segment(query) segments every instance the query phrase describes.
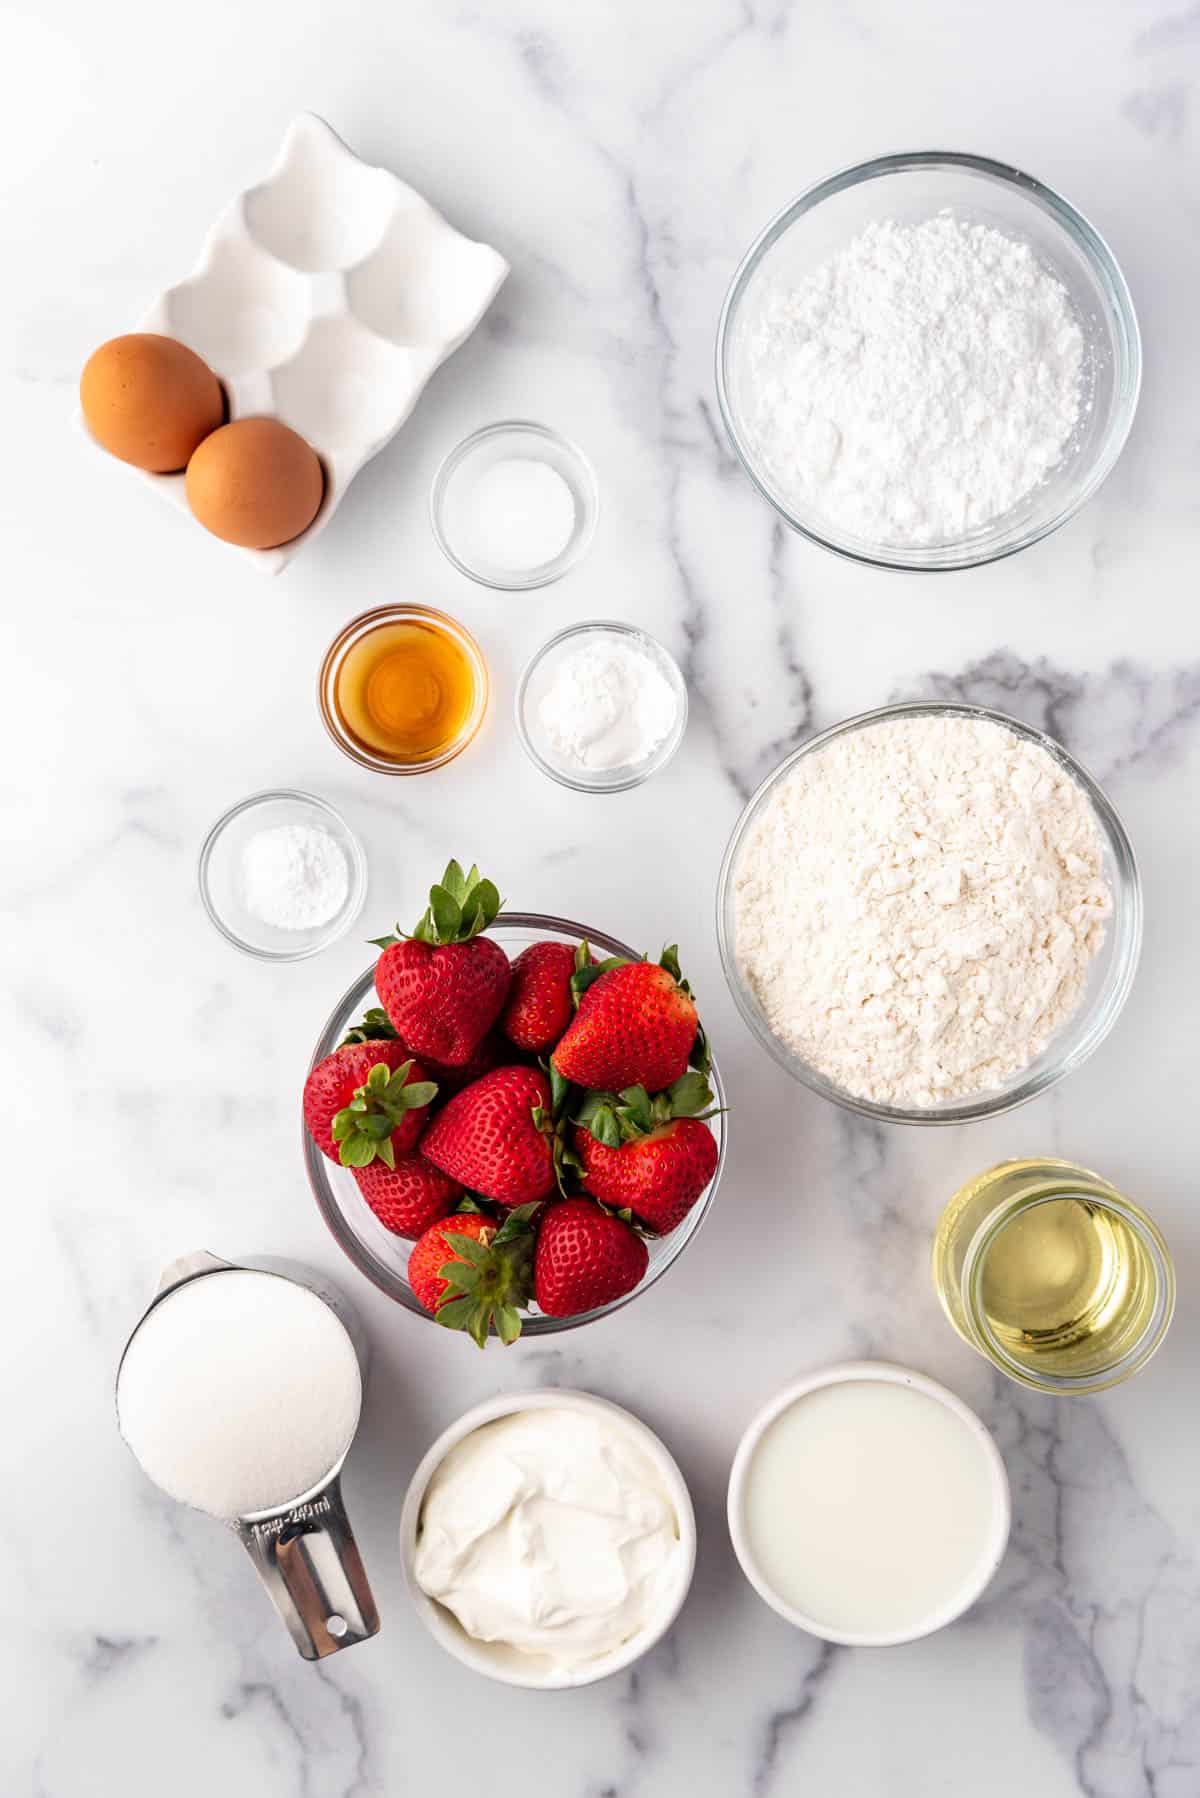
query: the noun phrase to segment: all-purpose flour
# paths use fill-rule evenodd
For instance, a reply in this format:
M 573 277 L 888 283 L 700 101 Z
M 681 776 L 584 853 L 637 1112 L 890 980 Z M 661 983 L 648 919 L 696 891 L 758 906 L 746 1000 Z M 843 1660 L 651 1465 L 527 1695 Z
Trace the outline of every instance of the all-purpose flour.
M 943 212 L 914 225 L 885 221 L 869 224 L 848 246 L 797 284 L 770 287 L 748 340 L 746 374 L 754 395 L 748 422 L 753 445 L 782 496 L 867 542 L 911 546 L 955 540 L 1001 516 L 1033 489 L 1062 456 L 1080 417 L 1084 339 L 1078 319 L 1064 286 L 1040 264 L 1029 245 Z
M 887 720 L 844 734 L 800 762 L 766 805 L 748 835 L 736 874 L 736 957 L 775 1034 L 836 1084 L 870 1101 L 920 1107 L 980 1093 L 1026 1068 L 1077 1006 L 1111 906 L 1094 814 L 1083 791 L 1047 750 L 988 720 L 927 716 Z

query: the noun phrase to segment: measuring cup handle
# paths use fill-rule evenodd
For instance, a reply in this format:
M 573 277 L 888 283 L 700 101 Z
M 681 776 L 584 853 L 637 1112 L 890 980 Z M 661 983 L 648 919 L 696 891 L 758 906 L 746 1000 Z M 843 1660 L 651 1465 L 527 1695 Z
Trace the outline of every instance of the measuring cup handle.
M 310 1661 L 324 1658 L 378 1633 L 379 1617 L 343 1501 L 337 1477 L 309 1501 L 267 1518 L 238 1520 L 237 1532 L 302 1656 Z

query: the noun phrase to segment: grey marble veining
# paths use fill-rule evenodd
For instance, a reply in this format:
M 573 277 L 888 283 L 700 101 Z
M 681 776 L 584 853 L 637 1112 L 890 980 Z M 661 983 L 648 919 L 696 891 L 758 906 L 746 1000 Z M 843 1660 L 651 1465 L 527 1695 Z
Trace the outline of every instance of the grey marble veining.
M 1200 245 L 1196 209 L 1200 8 L 1158 0 L 984 8 L 947 0 L 675 0 L 660 6 L 497 0 L 459 6 L 210 1 L 188 29 L 149 0 L 0 11 L 0 66 L 19 73 L 0 112 L 7 279 L 0 295 L 0 516 L 7 608 L 0 971 L 8 1126 L 2 1359 L 10 1470 L 0 1501 L 5 1711 L 0 1776 L 4 1796 L 387 1798 L 467 1775 L 571 1798 L 776 1798 L 807 1789 L 852 1798 L 1195 1798 L 1200 1792 L 1200 1523 L 1195 1126 L 1200 650 L 1196 589 Z M 199 841 L 227 803 L 274 783 L 311 787 L 347 812 L 371 856 L 363 937 L 417 912 L 428 873 L 452 853 L 476 856 L 515 903 L 593 922 L 649 949 L 678 938 L 732 1094 L 731 1159 L 719 1205 L 672 1275 L 619 1317 L 559 1339 L 486 1355 L 402 1315 L 340 1263 L 307 1192 L 297 1150 L 296 1094 L 317 1031 L 366 958 L 357 940 L 289 969 L 239 959 L 206 925 L 193 884 Z M 810 732 L 891 698 L 961 697 L 1010 712 L 1058 735 L 1105 784 L 1130 829 L 1143 873 L 1149 926 L 1136 989 L 1113 1037 L 1068 1083 L 1012 1116 L 963 1130 L 887 1131 L 800 1092 L 753 1044 L 723 987 L 713 929 L 714 876 L 743 797 Z M 812 179 L 875 152 L 932 142 L 1007 157 L 1061 188 L 1105 232 L 1127 272 L 1145 333 L 1147 383 L 1122 463 L 1082 517 L 1028 554 L 972 575 L 903 579 L 837 562 L 784 531 L 738 470 L 718 423 L 711 375 L 716 314 L 734 264 L 761 223 Z M 430 195 L 456 226 L 498 245 L 514 272 L 480 332 L 436 377 L 396 442 L 358 477 L 335 523 L 277 583 L 266 582 L 89 454 L 67 425 L 81 361 L 191 264 L 208 220 L 269 161 L 290 114 L 307 106 Z M 435 1431 L 487 1392 L 546 1383 L 588 1386 L 634 1408 L 667 1438 L 692 1485 L 702 1532 L 696 1586 L 672 1636 L 626 1677 L 552 1699 L 487 1685 L 440 1657 L 405 1603 L 394 1542 L 404 1482 Z M 342 1280 L 365 1317 L 374 1366 L 346 1492 L 385 1622 L 380 1638 L 317 1669 L 296 1658 L 232 1537 L 149 1490 L 115 1437 L 111 1387 L 117 1352 L 165 1260 L 199 1246 L 291 1254 Z M 736 1439 L 755 1404 L 797 1371 L 848 1354 L 887 1355 L 946 1379 L 994 1429 L 1014 1484 L 1013 1544 L 987 1598 L 953 1630 L 892 1652 L 837 1651 L 788 1630 L 741 1580 L 724 1531 L 724 1487 Z M 997 1379 L 944 1325 L 927 1277 L 931 1227 L 955 1185 L 994 1160 L 1040 1150 L 1090 1162 L 1151 1206 L 1175 1249 L 1182 1299 L 1167 1347 L 1136 1383 L 1088 1403 L 1051 1403 Z M 638 621 L 670 644 L 688 673 L 693 717 L 681 756 L 654 784 L 611 800 L 550 788 L 523 759 L 509 720 L 516 674 L 552 628 L 605 614 Z M 495 677 L 494 711 L 469 757 L 421 782 L 372 779 L 332 750 L 312 703 L 319 655 L 348 615 L 393 596 L 442 603 L 480 635 Z M 431 540 L 425 496 L 441 455 L 472 427 L 503 416 L 537 416 L 580 440 L 598 469 L 603 515 L 592 555 L 566 583 L 538 595 L 491 595 L 452 573 Z

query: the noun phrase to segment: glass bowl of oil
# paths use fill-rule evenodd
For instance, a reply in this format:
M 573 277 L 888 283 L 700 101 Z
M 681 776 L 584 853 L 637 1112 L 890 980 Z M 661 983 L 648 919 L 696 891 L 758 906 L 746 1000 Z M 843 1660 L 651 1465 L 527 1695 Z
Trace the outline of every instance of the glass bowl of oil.
M 887 706 L 852 717 L 808 739 L 782 761 L 751 796 L 733 830 L 718 877 L 717 922 L 719 950 L 726 979 L 742 1017 L 763 1047 L 787 1072 L 819 1094 L 859 1114 L 889 1123 L 943 1125 L 975 1121 L 1001 1114 L 1049 1089 L 1086 1061 L 1113 1028 L 1132 987 L 1141 949 L 1143 914 L 1141 883 L 1131 843 L 1119 816 L 1099 784 L 1055 739 L 1015 718 L 979 706 L 924 700 Z M 919 1107 L 873 1101 L 838 1084 L 775 1033 L 763 1005 L 739 959 L 737 948 L 738 881 L 743 854 L 763 811 L 803 758 L 817 754 L 838 738 L 896 719 L 947 716 L 989 721 L 1042 748 L 1062 768 L 1089 801 L 1097 831 L 1103 877 L 1112 899 L 1102 944 L 1090 962 L 1080 1000 L 1030 1063 L 998 1084 L 965 1096 Z
M 388 1231 L 365 1203 L 350 1171 L 327 1158 L 302 1127 L 303 1152 L 308 1179 L 320 1213 L 342 1251 L 365 1278 L 414 1315 L 435 1322 L 413 1295 L 407 1272 L 413 1243 Z M 522 1337 L 540 1336 L 575 1328 L 611 1314 L 643 1294 L 672 1267 L 699 1230 L 714 1201 L 727 1158 L 728 1128 L 727 1098 L 715 1057 L 708 1077 L 719 1109 L 708 1121 L 719 1153 L 710 1184 L 677 1228 L 667 1235 L 647 1238 L 648 1266 L 640 1284 L 618 1301 L 570 1317 L 546 1316 L 534 1304 L 523 1315 Z M 512 959 L 533 942 L 556 941 L 575 946 L 586 939 L 595 954 L 636 959 L 636 952 L 603 931 L 554 916 L 503 911 L 488 933 Z M 311 1067 L 335 1049 L 369 1008 L 377 1005 L 373 965 L 344 993 L 324 1027 L 312 1055 Z
M 434 608 L 415 605 L 378 607 L 351 620 L 328 648 L 318 678 L 318 703 L 325 729 L 340 749 L 363 766 L 390 775 L 417 775 L 443 766 L 462 752 L 478 733 L 488 706 L 489 686 L 487 667 L 478 643 L 460 623 Z
M 1105 1390 L 1141 1370 L 1162 1343 L 1175 1307 L 1175 1278 L 1169 1248 L 1151 1217 L 1097 1174 L 1058 1158 L 1004 1162 L 967 1183 L 949 1202 L 939 1222 L 933 1245 L 932 1272 L 939 1299 L 957 1334 L 1007 1376 L 1037 1390 L 1058 1395 Z

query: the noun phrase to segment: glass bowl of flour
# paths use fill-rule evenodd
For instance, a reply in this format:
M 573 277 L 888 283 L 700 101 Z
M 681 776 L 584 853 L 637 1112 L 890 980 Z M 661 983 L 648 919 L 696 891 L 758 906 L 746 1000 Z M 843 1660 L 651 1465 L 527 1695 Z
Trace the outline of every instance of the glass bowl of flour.
M 745 1022 L 779 1065 L 816 1092 L 860 1114 L 895 1123 L 956 1124 L 1003 1113 L 1048 1089 L 1088 1059 L 1114 1025 L 1133 983 L 1142 934 L 1142 896 L 1133 851 L 1121 821 L 1097 783 L 1056 741 L 1023 723 L 980 707 L 933 702 L 889 706 L 854 717 L 814 737 L 786 758 L 749 799 L 726 850 L 718 884 L 718 936 L 725 975 Z
M 950 570 L 978 566 L 1023 549 L 1068 522 L 1114 467 L 1132 425 L 1141 379 L 1140 334 L 1126 282 L 1105 240 L 1070 204 L 1028 174 L 988 159 L 942 152 L 917 152 L 883 157 L 833 175 L 784 208 L 753 243 L 735 274 L 720 317 L 716 364 L 718 398 L 731 442 L 752 481 L 793 529 L 830 550 L 873 566 L 913 570 Z

